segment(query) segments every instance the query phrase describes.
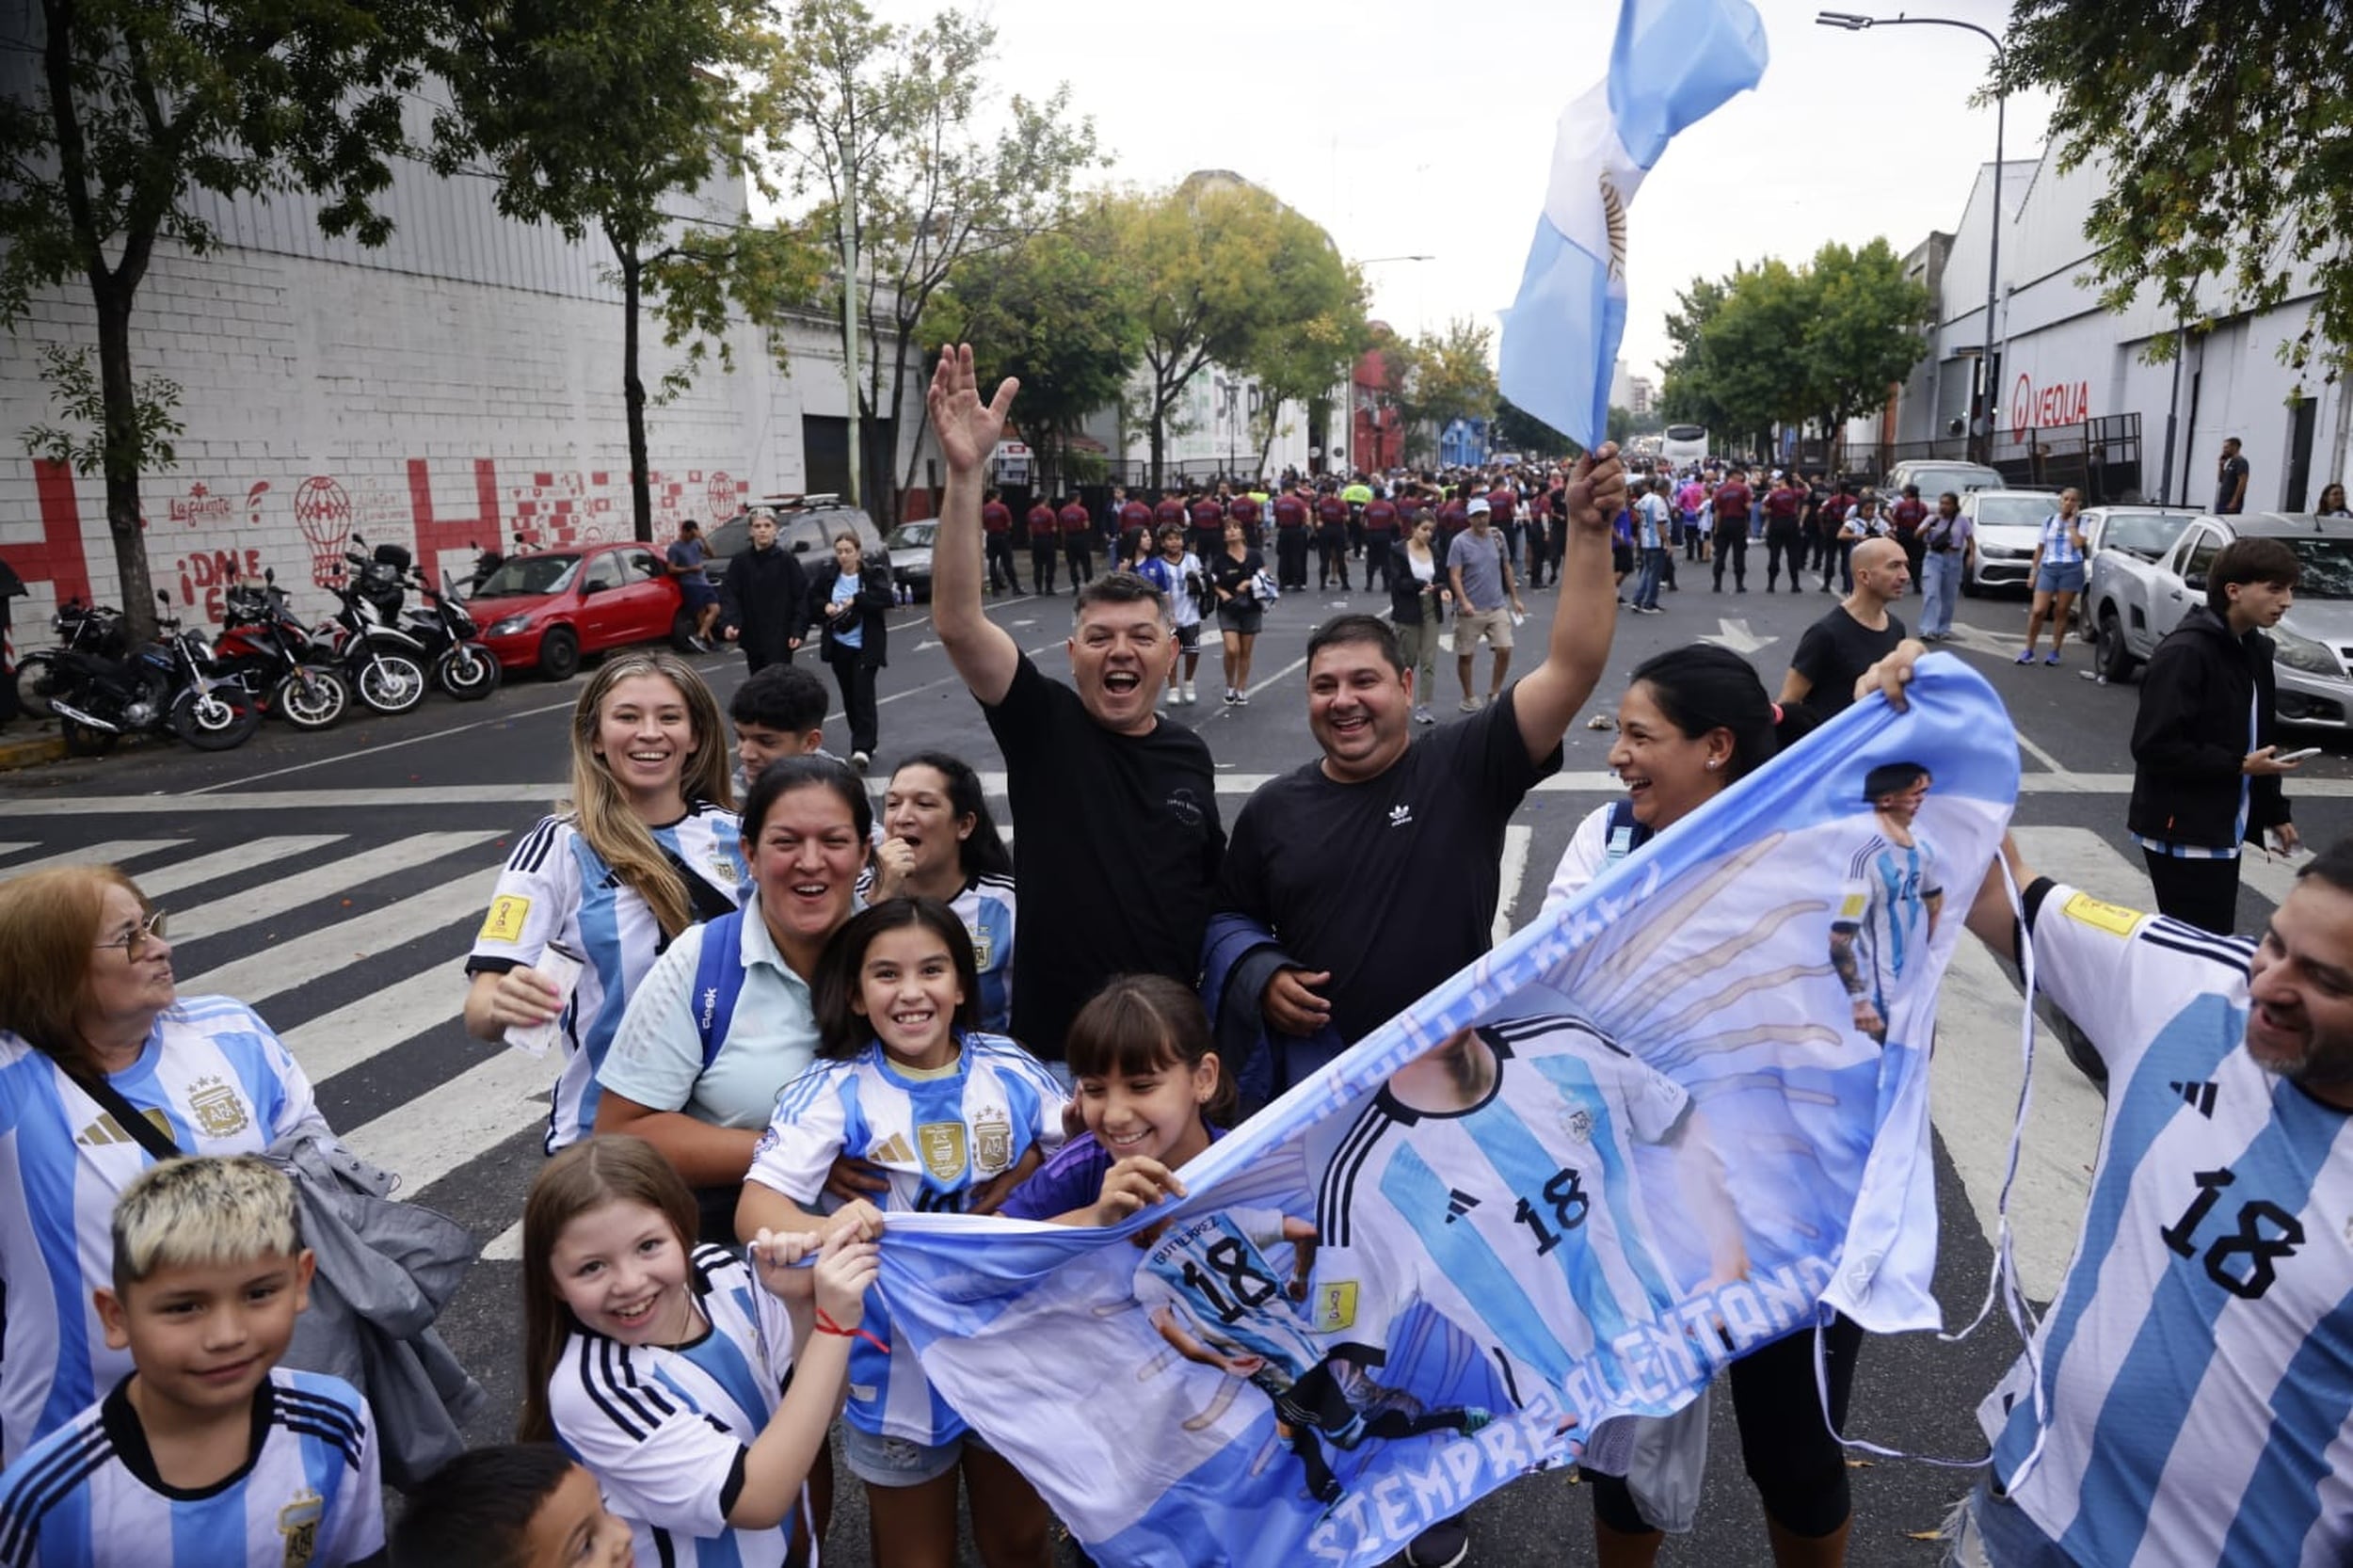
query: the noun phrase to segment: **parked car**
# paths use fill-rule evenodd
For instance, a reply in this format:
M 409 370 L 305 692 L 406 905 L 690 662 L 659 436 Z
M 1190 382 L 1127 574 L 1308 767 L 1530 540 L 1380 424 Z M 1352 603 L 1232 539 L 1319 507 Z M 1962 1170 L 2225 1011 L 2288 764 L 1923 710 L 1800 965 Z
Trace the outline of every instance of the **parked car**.
M 2196 509 L 2146 506 L 2110 506 L 2086 509 L 2081 515 L 2089 565 L 2087 586 L 2074 606 L 2080 638 L 2099 645 L 2094 662 L 2110 680 L 2121 680 L 2132 664 L 2123 646 L 2123 628 L 2147 625 L 2152 611 L 2144 597 L 2153 580 L 2145 568 L 2170 554 L 2198 515 Z M 2114 621 L 2113 633 L 2102 629 Z
M 1933 511 L 1937 497 L 1950 490 L 1965 500 L 1973 491 L 2009 488 L 2001 472 L 1987 465 L 1950 459 L 1911 459 L 1896 463 L 1875 486 L 1883 500 L 1893 502 L 1907 485 L 1917 485 L 1922 501 Z
M 804 568 L 812 570 L 829 557 L 833 539 L 846 529 L 857 535 L 865 559 L 888 565 L 890 558 L 882 533 L 862 509 L 841 504 L 838 495 L 826 494 L 764 497 L 711 530 L 705 538 L 713 559 L 714 583 L 720 564 L 749 548 L 748 520 L 755 510 L 767 510 L 776 516 L 779 524 L 778 548 L 804 557 Z
M 484 629 L 481 640 L 504 669 L 534 669 L 552 682 L 570 679 L 584 656 L 632 644 L 666 640 L 682 651 L 691 650 L 692 617 L 683 610 L 681 591 L 664 569 L 664 557 L 653 546 L 629 541 L 554 549 L 506 557 L 472 596 L 468 610 Z
M 904 523 L 888 537 L 888 557 L 894 581 L 904 593 L 928 600 L 931 596 L 934 548 L 938 525 L 937 520 L 920 520 Z
M 2171 550 L 2148 562 L 2121 551 L 2110 552 L 2106 576 L 2116 588 L 2107 602 L 2116 612 L 2098 620 L 2098 667 L 2113 683 L 2145 661 L 2189 607 L 2205 600 L 2208 568 L 2223 545 L 2239 536 L 2281 536 L 2296 552 L 2302 568 L 2293 608 L 2268 633 L 2275 646 L 2276 716 L 2282 723 L 2338 728 L 2353 728 L 2353 520 L 2265 511 L 2224 517 L 2198 513 L 2188 520 Z
M 1979 488 L 1961 495 L 1961 511 L 1974 521 L 1976 547 L 1974 564 L 1962 581 L 1961 591 L 1972 598 L 1996 589 L 2029 588 L 2030 569 L 2043 522 L 2057 509 L 2055 491 L 2005 488 Z

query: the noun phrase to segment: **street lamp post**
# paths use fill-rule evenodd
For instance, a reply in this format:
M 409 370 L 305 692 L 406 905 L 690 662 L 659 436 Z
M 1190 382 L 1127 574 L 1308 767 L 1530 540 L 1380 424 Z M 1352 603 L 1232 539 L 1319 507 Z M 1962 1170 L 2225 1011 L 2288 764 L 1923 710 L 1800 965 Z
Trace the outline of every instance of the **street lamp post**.
M 1994 382 L 1994 322 L 1999 273 L 1998 250 L 2002 215 L 2001 198 L 2006 113 L 2006 50 L 2000 38 L 1980 24 L 1954 18 L 1924 16 L 1874 17 L 1857 13 L 1827 10 L 1817 13 L 1817 24 L 1856 33 L 1876 26 L 1923 24 L 1954 26 L 1974 32 L 1985 39 L 1993 49 L 1997 80 L 2005 84 L 1996 95 L 1997 125 L 1990 232 L 1984 337 L 1980 363 L 1982 385 L 1978 460 L 1991 463 L 1997 392 Z

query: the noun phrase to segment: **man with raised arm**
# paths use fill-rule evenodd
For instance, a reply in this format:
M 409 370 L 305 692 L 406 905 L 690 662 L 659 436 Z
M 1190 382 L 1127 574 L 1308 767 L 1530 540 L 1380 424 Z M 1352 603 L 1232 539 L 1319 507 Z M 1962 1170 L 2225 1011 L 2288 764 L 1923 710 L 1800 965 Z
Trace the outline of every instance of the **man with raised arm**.
M 944 349 L 929 390 L 929 412 L 948 470 L 934 569 L 932 624 L 952 664 L 980 703 L 1004 758 L 1023 892 L 1023 914 L 1016 932 L 1012 1032 L 1032 1052 L 1059 1064 L 1068 1020 L 1106 979 L 1120 973 L 1157 972 L 1194 984 L 1224 844 L 1209 750 L 1193 731 L 1159 714 L 1156 704 L 1178 652 L 1167 602 L 1157 589 L 1129 572 L 1111 572 L 1078 590 L 1068 650 L 1070 683 L 1048 679 L 983 611 L 980 509 L 983 466 L 1000 438 L 1019 384 L 1008 377 L 986 404 L 978 394 L 969 345 Z

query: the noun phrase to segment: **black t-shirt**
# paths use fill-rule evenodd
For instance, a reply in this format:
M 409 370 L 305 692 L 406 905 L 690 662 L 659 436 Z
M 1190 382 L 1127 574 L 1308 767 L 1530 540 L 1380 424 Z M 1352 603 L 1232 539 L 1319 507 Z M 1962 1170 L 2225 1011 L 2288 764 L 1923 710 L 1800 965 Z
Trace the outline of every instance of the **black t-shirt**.
M 2220 466 L 2217 497 L 2214 509 L 2217 514 L 2229 515 L 2240 511 L 2240 504 L 2234 500 L 2238 493 L 2242 477 L 2249 472 L 2249 464 L 2242 455 L 2225 459 Z
M 1213 583 L 1238 604 L 1252 604 L 1257 602 L 1255 596 L 1243 593 L 1243 589 L 1264 567 L 1263 557 L 1255 549 L 1246 549 L 1243 556 L 1238 560 L 1221 547 L 1205 564 Z M 1220 604 L 1229 600 L 1220 600 Z
M 1038 1057 L 1060 1061 L 1068 1022 L 1103 982 L 1122 972 L 1157 972 L 1194 985 L 1225 840 L 1218 814 L 1211 753 L 1195 732 L 1164 717 L 1147 736 L 1114 735 L 1089 716 L 1072 687 L 1048 678 L 1024 655 L 1003 701 L 983 711 L 1005 760 L 1021 895 L 1012 1009 L 1012 1032 Z
M 1359 1041 L 1488 950 L 1498 899 L 1506 825 L 1529 790 L 1562 764 L 1559 747 L 1541 763 L 1530 763 L 1514 715 L 1513 693 L 1474 716 L 1444 725 L 1410 746 L 1399 761 L 1374 779 L 1350 784 L 1328 779 L 1318 760 L 1262 785 L 1239 814 L 1219 887 L 1216 907 L 1246 916 L 1272 930 L 1283 950 L 1306 969 L 1332 973 L 1321 992 L 1332 1003 L 1334 1024 L 1346 1042 Z
M 1791 667 L 1812 682 L 1804 704 L 1825 721 L 1851 705 L 1854 683 L 1863 673 L 1896 648 L 1906 634 L 1901 619 L 1890 613 L 1884 631 L 1873 631 L 1862 625 L 1842 606 L 1835 607 L 1802 633 Z

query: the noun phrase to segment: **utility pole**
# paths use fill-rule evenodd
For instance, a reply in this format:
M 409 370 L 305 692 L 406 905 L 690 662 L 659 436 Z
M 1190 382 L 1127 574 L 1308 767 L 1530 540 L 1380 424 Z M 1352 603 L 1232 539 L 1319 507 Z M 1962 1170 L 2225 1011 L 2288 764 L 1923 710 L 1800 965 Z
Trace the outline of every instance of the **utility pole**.
M 848 492 L 843 500 L 852 507 L 861 504 L 861 432 L 860 373 L 857 322 L 856 183 L 855 159 L 844 158 L 844 201 L 840 225 L 842 280 L 842 322 L 844 351 L 844 381 L 847 397 L 847 460 Z M 888 526 L 883 520 L 877 520 L 877 526 Z

